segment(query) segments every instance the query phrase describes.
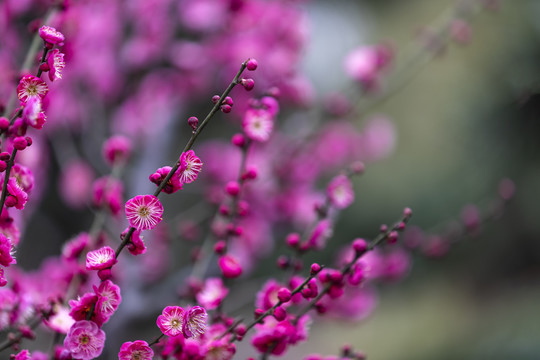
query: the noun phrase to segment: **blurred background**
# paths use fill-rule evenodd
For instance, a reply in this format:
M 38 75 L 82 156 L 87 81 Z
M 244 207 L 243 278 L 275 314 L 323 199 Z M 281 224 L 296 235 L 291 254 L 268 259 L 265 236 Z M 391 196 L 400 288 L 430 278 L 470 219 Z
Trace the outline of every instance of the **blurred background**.
M 58 21 L 58 27 L 74 40 L 66 43 L 66 67 L 63 82 L 51 85 L 48 132 L 39 150 L 48 155 L 49 171 L 35 176 L 47 180 L 39 191 L 42 199 L 27 219 L 28 223 L 16 258 L 23 269 L 36 269 L 42 259 L 59 253 L 62 243 L 90 225 L 93 217 L 88 198 L 65 199 L 56 184 L 66 173 L 65 165 L 83 154 L 89 161 L 90 179 L 108 171 L 100 157 L 100 146 L 108 135 L 123 131 L 135 141 L 137 165 L 126 169 L 126 198 L 153 190 L 146 178 L 159 166 L 174 160 L 189 134 L 188 126 L 172 121 L 208 111 L 210 97 L 228 81 L 240 62 L 253 51 L 261 67 L 273 70 L 254 79 L 261 90 L 276 78 L 284 83 L 281 124 L 310 122 L 308 108 L 316 108 L 337 92 L 344 93 L 358 114 L 349 118 L 357 129 L 363 129 L 371 116 L 381 116 L 395 124 L 395 133 L 381 159 L 367 164 L 365 174 L 355 180 L 356 202 L 341 214 L 327 251 L 312 257 L 323 263 L 332 263 L 336 251 L 356 237 L 375 238 L 381 224 L 396 221 L 405 206 L 414 209 L 411 223 L 430 235 L 454 234 L 472 208 L 483 214 L 497 213 L 465 236 L 453 235 L 451 247 L 440 256 L 429 256 L 421 249 L 412 250 L 411 270 L 403 280 L 379 284 L 377 309 L 361 323 L 315 319 L 309 341 L 291 348 L 284 359 L 301 359 L 306 353 L 337 354 L 344 343 L 365 352 L 370 359 L 538 359 L 540 355 L 540 286 L 540 166 L 538 159 L 540 148 L 540 2 L 536 0 L 508 0 L 450 1 L 446 0 L 274 1 L 295 10 L 261 22 L 268 36 L 245 40 L 246 47 L 234 46 L 243 27 L 253 26 L 247 19 L 237 19 L 232 32 L 213 36 L 220 25 L 220 1 L 202 1 L 209 7 L 197 10 L 192 0 L 177 1 L 193 11 L 169 13 L 166 7 L 176 2 L 133 2 L 123 7 L 115 2 L 75 2 L 70 17 Z M 394 55 L 377 91 L 367 93 L 345 73 L 343 60 L 354 48 L 385 43 Z M 124 296 L 124 303 L 115 324 L 106 324 L 114 333 L 129 325 L 134 329 L 155 322 L 155 314 L 136 316 L 151 300 L 141 292 L 154 293 L 136 286 Z M 163 299 L 171 302 L 187 273 L 180 265 L 188 261 L 189 253 L 182 249 L 175 259 L 162 259 L 177 271 L 163 280 L 146 280 L 153 291 L 170 291 Z M 28 36 L 28 24 L 48 2 L 8 3 L 17 15 L 19 27 L 10 30 Z M 194 206 L 200 189 L 195 186 L 180 196 L 163 200 L 168 213 L 208 211 Z M 438 31 L 447 27 L 467 3 L 483 3 L 466 17 L 467 25 L 454 39 L 438 38 Z M 0 59 L 9 70 L 19 66 L 25 47 L 6 40 L 0 44 Z M 220 119 L 205 131 L 205 140 L 219 138 L 226 142 L 237 129 L 238 122 Z M 275 272 L 273 259 L 285 249 L 278 243 L 267 261 L 246 282 L 255 292 L 261 277 Z M 515 195 L 501 211 L 493 211 L 502 178 L 515 183 Z M 279 19 L 294 23 L 295 28 L 274 34 L 271 25 Z M 131 335 L 123 333 L 110 344 L 110 355 Z M 108 226 L 116 235 L 126 225 L 123 216 Z M 246 341 L 239 345 L 239 359 L 253 354 Z M 182 22 L 187 34 L 172 30 L 174 21 Z M 330 115 L 318 115 L 314 123 L 332 122 Z M 14 87 L 9 83 L 0 89 L 4 98 Z M 241 313 L 251 314 L 253 304 L 246 304 Z M 247 100 L 239 96 L 237 107 L 241 109 Z M 204 47 L 196 42 L 210 33 Z M 160 271 L 158 262 L 144 264 Z M 128 262 L 127 268 L 134 272 L 138 265 Z M 146 14 L 148 22 L 133 20 Z M 0 80 L 17 76 L 4 73 Z M 124 36 L 117 35 L 118 28 L 124 28 Z M 169 256 L 164 246 L 160 256 Z M 76 25 L 78 17 L 86 27 Z M 80 188 L 86 184 L 81 176 Z
M 408 69 L 415 76 L 407 77 L 400 89 L 369 111 L 387 114 L 396 123 L 398 136 L 395 151 L 385 160 L 368 167 L 365 175 L 356 182 L 357 201 L 343 216 L 335 238 L 350 238 L 358 235 L 350 225 L 361 221 L 368 234 L 407 205 L 414 210 L 413 224 L 437 233 L 452 221 L 459 221 L 464 205 L 475 204 L 485 211 L 496 194 L 499 181 L 507 176 L 516 183 L 516 194 L 500 218 L 486 223 L 475 236 L 466 236 L 442 258 L 432 259 L 416 254 L 410 274 L 404 281 L 381 287 L 379 308 L 360 326 L 329 323 L 314 328 L 311 343 L 291 350 L 297 355 L 307 351 L 325 353 L 336 351 L 340 340 L 366 352 L 370 359 L 536 359 L 539 355 L 540 314 L 538 310 L 540 258 L 539 185 L 539 74 L 538 57 L 540 5 L 537 1 L 491 1 L 492 10 L 480 13 L 471 20 L 470 43 L 447 46 L 428 63 Z M 451 1 L 412 0 L 408 1 L 369 1 L 347 2 L 340 6 L 316 1 L 310 11 L 314 34 L 311 49 L 332 58 L 327 63 L 315 56 L 306 59 L 306 65 L 317 84 L 324 92 L 333 81 L 323 76 L 339 77 L 339 70 L 331 65 L 358 41 L 367 43 L 388 42 L 395 47 L 397 64 L 418 48 L 418 35 L 443 21 L 456 3 Z

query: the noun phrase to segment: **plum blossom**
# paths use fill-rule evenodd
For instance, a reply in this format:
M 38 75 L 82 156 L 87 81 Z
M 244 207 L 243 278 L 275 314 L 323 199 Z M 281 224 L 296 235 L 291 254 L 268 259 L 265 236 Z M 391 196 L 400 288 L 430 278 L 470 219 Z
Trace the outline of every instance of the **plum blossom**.
M 50 80 L 53 81 L 60 79 L 62 79 L 62 71 L 65 66 L 64 55 L 58 49 L 54 49 L 49 55 L 47 61 L 47 65 L 49 69 L 48 75 Z
M 186 338 L 197 337 L 205 332 L 206 328 L 207 316 L 205 309 L 199 306 L 194 306 L 187 311 L 184 315 L 183 323 L 182 328 L 183 333 Z
M 125 212 L 130 225 L 131 226 L 139 230 L 145 230 L 152 229 L 162 221 L 163 207 L 158 198 L 152 195 L 139 195 L 129 200 L 128 200 L 125 206 Z
M 30 98 L 37 98 L 41 99 L 46 95 L 49 90 L 47 85 L 41 79 L 31 75 L 23 77 L 17 87 L 17 95 L 20 101 L 21 105 L 25 105 Z
M 156 172 L 150 175 L 149 180 L 159 186 L 173 168 L 169 166 L 165 166 L 156 170 Z M 172 194 L 183 188 L 182 187 L 182 183 L 178 176 L 171 176 L 171 177 L 164 187 L 162 191 L 168 194 Z
M 42 26 L 39 30 L 39 35 L 50 48 L 52 48 L 52 45 L 59 45 L 59 46 L 63 45 L 63 42 L 65 38 L 64 35 L 53 27 L 49 26 Z
M 269 139 L 273 129 L 274 124 L 274 120 L 272 114 L 265 109 L 248 109 L 243 117 L 242 126 L 246 136 L 252 140 L 260 142 L 265 142 Z
M 338 175 L 330 182 L 327 188 L 327 194 L 329 198 L 331 203 L 335 208 L 339 209 L 343 209 L 349 206 L 354 200 L 354 192 L 351 181 L 347 176 L 343 175 Z
M 102 352 L 104 345 L 106 336 L 104 331 L 99 328 L 93 321 L 82 320 L 76 322 L 70 329 L 64 341 L 64 345 L 70 352 L 73 358 L 81 360 L 89 360 L 98 357 Z
M 100 270 L 109 268 L 113 266 L 117 262 L 115 252 L 110 246 L 105 246 L 100 249 L 88 252 L 86 260 L 86 268 L 89 270 Z
M 98 298 L 95 309 L 102 314 L 107 318 L 113 315 L 113 314 L 117 309 L 121 301 L 120 287 L 109 280 L 105 280 L 100 284 L 98 288 L 94 286 L 94 290 Z
M 208 278 L 205 282 L 203 288 L 197 293 L 196 298 L 197 302 L 201 305 L 208 310 L 216 309 L 223 300 L 227 295 L 229 291 L 224 285 L 222 278 Z
M 167 306 L 162 312 L 162 314 L 158 316 L 157 321 L 157 325 L 160 329 L 164 335 L 173 337 L 182 334 L 182 330 L 184 319 L 184 314 L 185 312 L 183 308 L 178 306 Z
M 122 345 L 119 352 L 118 357 L 119 360 L 152 360 L 154 353 L 146 341 L 137 340 L 133 342 L 127 342 Z
M 181 183 L 190 183 L 194 181 L 197 177 L 201 169 L 203 164 L 199 158 L 195 154 L 193 150 L 190 150 L 181 154 L 180 161 L 180 167 L 177 173 Z

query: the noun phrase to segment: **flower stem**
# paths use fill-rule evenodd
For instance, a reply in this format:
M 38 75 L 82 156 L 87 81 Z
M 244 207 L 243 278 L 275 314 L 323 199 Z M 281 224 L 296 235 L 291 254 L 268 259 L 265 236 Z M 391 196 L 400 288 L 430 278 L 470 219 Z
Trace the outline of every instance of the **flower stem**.
M 247 60 L 242 63 L 240 68 L 236 75 L 216 103 L 199 126 L 195 132 L 193 132 L 191 137 L 185 146 L 182 152 L 183 153 L 190 150 L 201 132 L 213 116 L 219 109 L 223 101 L 237 84 L 238 85 L 240 77 L 247 65 Z M 177 160 L 167 176 L 163 179 L 161 183 L 155 191 L 153 195 L 158 197 L 168 182 L 176 172 L 180 166 L 180 164 Z M 131 240 L 135 228 L 131 226 L 122 242 L 116 250 L 115 254 L 117 258 L 123 249 Z

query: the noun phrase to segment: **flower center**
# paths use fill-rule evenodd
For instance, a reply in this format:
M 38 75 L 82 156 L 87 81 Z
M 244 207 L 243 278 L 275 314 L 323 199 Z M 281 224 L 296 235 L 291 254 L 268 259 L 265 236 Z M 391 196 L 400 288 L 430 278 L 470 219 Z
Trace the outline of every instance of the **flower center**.
M 150 213 L 149 208 L 145 206 L 141 206 L 138 211 L 138 215 L 142 217 L 148 217 L 148 216 Z
M 37 86 L 32 84 L 27 87 L 27 93 L 32 96 L 38 94 Z
M 90 339 L 88 335 L 84 334 L 80 336 L 79 341 L 81 345 L 87 345 L 90 341 Z

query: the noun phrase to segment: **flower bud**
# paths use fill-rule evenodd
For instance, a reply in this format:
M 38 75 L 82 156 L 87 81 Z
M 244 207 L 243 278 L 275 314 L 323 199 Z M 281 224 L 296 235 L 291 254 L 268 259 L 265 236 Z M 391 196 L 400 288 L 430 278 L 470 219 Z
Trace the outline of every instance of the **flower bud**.
M 310 274 L 313 275 L 315 275 L 320 272 L 321 268 L 321 266 L 317 263 L 313 263 L 311 266 L 310 270 Z
M 258 66 L 258 64 L 256 60 L 252 58 L 251 58 L 247 61 L 246 66 L 247 70 L 252 71 L 256 70 Z
M 240 185 L 235 181 L 231 181 L 226 184 L 225 189 L 226 193 L 231 196 L 234 197 L 238 195 L 240 191 Z
M 279 300 L 283 303 L 288 303 L 286 302 L 290 301 L 292 294 L 290 290 L 284 287 L 279 290 L 277 296 Z
M 398 239 L 398 235 L 397 231 L 391 231 L 389 235 L 388 234 L 387 242 L 390 244 L 394 244 L 396 243 Z
M 242 79 L 240 83 L 247 91 L 249 91 L 253 90 L 255 83 L 253 79 L 247 78 L 249 79 Z
M 296 248 L 298 245 L 300 241 L 300 235 L 296 233 L 290 233 L 286 238 L 285 240 L 287 245 L 292 248 Z
M 234 145 L 240 148 L 244 147 L 246 143 L 246 139 L 244 135 L 239 133 L 238 133 L 234 135 L 233 136 L 231 140 L 233 144 Z
M 286 311 L 283 307 L 279 306 L 275 308 L 273 314 L 276 319 L 276 320 L 281 321 L 285 320 L 287 315 Z
M 367 249 L 367 244 L 365 240 L 360 238 L 354 240 L 352 245 L 357 255 L 360 254 L 364 253 Z
M 112 273 L 111 268 L 106 268 L 108 269 L 102 269 L 98 271 L 98 277 L 103 281 L 110 279 L 112 277 Z
M 28 145 L 26 138 L 22 136 L 18 136 L 20 137 L 16 137 L 13 141 L 13 144 L 14 148 L 20 151 L 24 150 Z
M 4 131 L 8 129 L 10 124 L 9 119 L 8 119 L 5 117 L 0 117 L 0 130 Z
M 223 240 L 219 240 L 214 246 L 214 252 L 217 254 L 221 255 L 225 253 L 226 251 L 226 242 Z
M 196 130 L 198 126 L 199 121 L 197 117 L 192 117 L 188 118 L 188 124 L 192 129 L 193 131 L 197 131 Z

